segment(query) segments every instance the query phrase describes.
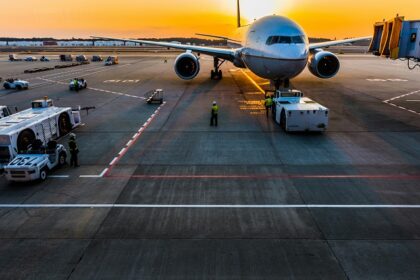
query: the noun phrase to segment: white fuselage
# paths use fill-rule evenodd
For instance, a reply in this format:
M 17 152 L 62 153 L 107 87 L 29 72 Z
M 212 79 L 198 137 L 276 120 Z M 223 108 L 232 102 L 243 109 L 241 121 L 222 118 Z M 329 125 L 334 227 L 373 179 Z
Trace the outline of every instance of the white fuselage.
M 267 16 L 257 20 L 251 24 L 247 31 L 240 54 L 241 59 L 246 67 L 250 69 L 253 73 L 263 78 L 273 80 L 283 80 L 295 77 L 303 71 L 308 61 L 309 51 L 308 39 L 302 28 L 297 24 L 288 18 L 279 16 Z

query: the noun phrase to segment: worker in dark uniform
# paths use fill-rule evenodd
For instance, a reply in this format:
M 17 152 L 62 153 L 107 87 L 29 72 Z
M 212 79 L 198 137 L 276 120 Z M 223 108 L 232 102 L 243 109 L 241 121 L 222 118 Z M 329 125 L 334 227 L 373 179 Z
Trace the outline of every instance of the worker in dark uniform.
M 71 132 L 70 137 L 68 144 L 70 153 L 70 166 L 79 167 L 78 160 L 78 154 L 79 152 L 76 141 L 76 136 L 73 132 L 72 134 Z
M 210 126 L 213 126 L 215 124 L 216 128 L 218 125 L 218 115 L 219 107 L 216 102 L 217 101 L 213 101 L 213 104 L 211 110 L 211 117 Z
M 272 97 L 270 95 L 266 95 L 265 101 L 264 102 L 266 110 L 266 115 L 268 119 L 269 110 L 271 110 L 272 109 L 273 101 Z

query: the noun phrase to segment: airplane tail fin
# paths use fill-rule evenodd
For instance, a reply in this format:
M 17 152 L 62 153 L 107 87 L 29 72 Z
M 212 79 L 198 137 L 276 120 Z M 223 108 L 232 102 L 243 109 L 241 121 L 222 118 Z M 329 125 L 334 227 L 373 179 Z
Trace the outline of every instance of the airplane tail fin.
M 237 27 L 239 28 L 241 27 L 241 23 L 240 8 L 240 0 L 237 0 Z

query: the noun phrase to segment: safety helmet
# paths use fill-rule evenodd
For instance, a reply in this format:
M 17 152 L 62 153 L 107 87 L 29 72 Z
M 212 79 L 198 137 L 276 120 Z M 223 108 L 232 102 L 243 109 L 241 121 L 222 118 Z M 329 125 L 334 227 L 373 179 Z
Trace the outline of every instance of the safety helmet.
M 216 105 L 218 103 L 215 101 L 213 101 L 213 105 Z
M 73 133 L 68 134 L 70 135 L 70 139 L 75 139 L 76 137 L 77 136 Z

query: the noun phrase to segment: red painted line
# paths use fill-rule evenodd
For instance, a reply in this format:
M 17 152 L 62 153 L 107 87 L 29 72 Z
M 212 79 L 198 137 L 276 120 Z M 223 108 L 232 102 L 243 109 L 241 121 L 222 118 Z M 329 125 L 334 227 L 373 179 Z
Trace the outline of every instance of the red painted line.
M 286 175 L 263 175 L 265 174 L 257 175 L 122 175 L 115 174 L 106 177 L 119 178 L 149 179 L 247 179 L 245 180 L 254 179 L 264 180 L 275 179 L 362 179 L 379 180 L 383 179 L 392 180 L 420 180 L 420 175 L 379 175 L 381 174 L 373 175 L 292 175 L 294 174 Z
M 167 103 L 165 102 L 157 108 L 154 113 L 153 117 L 150 117 L 145 124 L 143 124 L 141 128 L 139 130 L 120 152 L 111 162 L 109 165 L 108 169 L 106 171 L 103 175 L 103 177 L 114 177 L 109 175 L 114 167 L 127 152 L 137 141 L 141 136 L 145 129 L 149 126 L 153 119 L 157 116 L 159 112 L 158 110 Z

